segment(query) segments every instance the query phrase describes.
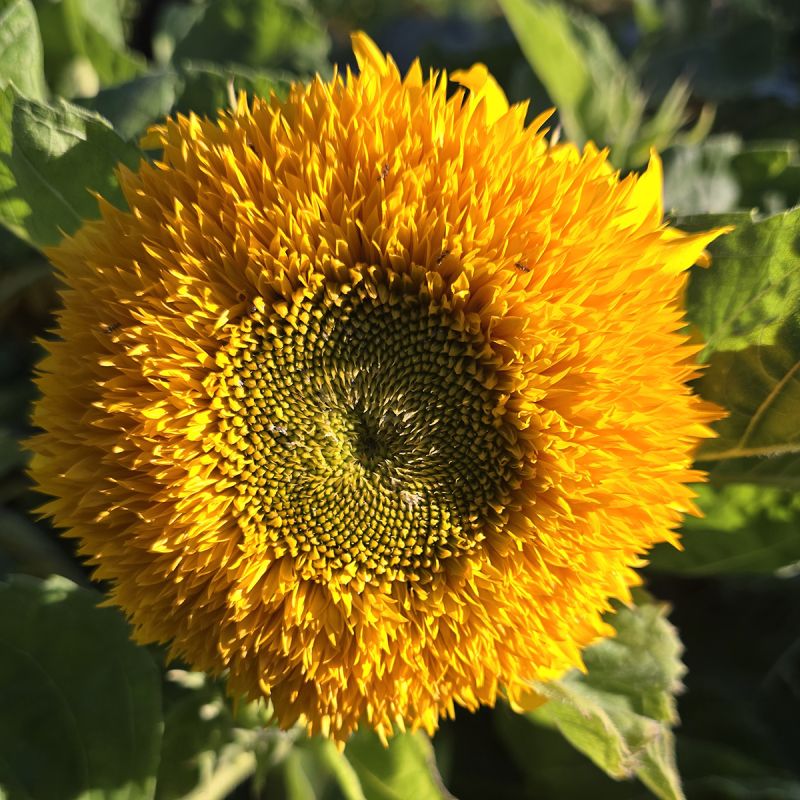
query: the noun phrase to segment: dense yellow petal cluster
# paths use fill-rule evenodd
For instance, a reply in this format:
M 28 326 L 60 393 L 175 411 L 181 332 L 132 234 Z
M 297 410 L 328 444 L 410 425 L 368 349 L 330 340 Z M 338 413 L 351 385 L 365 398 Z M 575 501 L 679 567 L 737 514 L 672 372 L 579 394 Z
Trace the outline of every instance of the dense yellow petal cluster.
M 613 597 L 627 600 L 643 555 L 654 542 L 671 541 L 682 514 L 691 511 L 692 452 L 715 414 L 687 389 L 696 348 L 687 344 L 679 300 L 689 268 L 719 231 L 689 237 L 662 224 L 660 164 L 655 155 L 644 175 L 620 178 L 596 147 L 550 146 L 538 120 L 525 127 L 525 106 L 510 107 L 494 79 L 480 66 L 454 76 L 466 88 L 448 92 L 447 77 L 413 66 L 404 78 L 365 36 L 354 37 L 360 72 L 293 86 L 287 101 L 253 99 L 215 121 L 183 116 L 151 131 L 146 143 L 163 149 L 163 160 L 119 173 L 129 211 L 101 204 L 102 215 L 50 253 L 65 283 L 56 339 L 41 365 L 32 472 L 54 521 L 74 537 L 143 642 L 170 642 L 172 654 L 203 670 L 228 673 L 232 692 L 269 697 L 283 726 L 297 721 L 342 740 L 361 722 L 388 736 L 396 724 L 435 729 L 440 715 L 495 702 L 499 691 L 519 702 L 532 680 L 547 680 L 580 663 L 582 647 L 610 631 L 601 618 Z

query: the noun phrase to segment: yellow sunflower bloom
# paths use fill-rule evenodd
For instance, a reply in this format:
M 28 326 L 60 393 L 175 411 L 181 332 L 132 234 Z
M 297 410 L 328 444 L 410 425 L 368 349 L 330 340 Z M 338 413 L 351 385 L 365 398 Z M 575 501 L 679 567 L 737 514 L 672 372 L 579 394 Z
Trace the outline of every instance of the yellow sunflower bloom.
M 150 131 L 146 144 L 163 148 L 163 160 L 118 173 L 129 211 L 101 203 L 101 216 L 49 253 L 66 286 L 56 334 L 41 365 L 32 475 L 51 500 L 44 509 L 79 545 L 133 624 L 139 642 L 171 642 L 171 654 L 211 673 L 227 673 L 232 693 L 268 697 L 282 726 L 301 722 L 342 742 L 361 723 L 388 737 L 397 725 L 434 730 L 441 715 L 494 703 L 499 693 L 520 704 L 533 681 L 546 681 L 581 663 L 581 648 L 611 631 L 601 618 L 613 597 L 626 601 L 648 547 L 674 538 L 682 514 L 692 511 L 692 454 L 716 413 L 689 391 L 697 348 L 687 343 L 679 301 L 688 269 L 720 230 L 688 236 L 662 223 L 660 163 L 655 155 L 644 175 L 622 178 L 595 147 L 549 146 L 541 117 L 526 128 L 524 106 L 510 106 L 483 65 L 456 75 L 464 90 L 414 64 L 405 78 L 365 35 L 354 36 L 359 73 L 294 85 L 286 101 L 253 99 L 215 121 L 182 116 Z

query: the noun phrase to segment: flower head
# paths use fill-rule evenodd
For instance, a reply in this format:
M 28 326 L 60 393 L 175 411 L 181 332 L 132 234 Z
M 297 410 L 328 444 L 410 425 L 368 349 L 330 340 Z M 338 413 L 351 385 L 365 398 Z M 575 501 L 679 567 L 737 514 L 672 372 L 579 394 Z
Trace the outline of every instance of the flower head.
M 215 121 L 182 116 L 150 131 L 147 144 L 163 148 L 163 160 L 118 174 L 130 210 L 118 210 L 101 201 L 101 216 L 49 253 L 65 283 L 57 334 L 41 367 L 32 474 L 51 499 L 44 510 L 73 537 L 130 618 L 140 642 L 170 642 L 172 654 L 203 670 L 228 673 L 232 692 L 268 696 L 282 725 L 301 720 L 342 740 L 362 721 L 387 736 L 395 723 L 434 729 L 441 714 L 494 702 L 499 692 L 520 703 L 533 680 L 550 680 L 580 662 L 582 647 L 610 631 L 601 618 L 613 598 L 627 599 L 643 554 L 654 543 L 672 539 L 682 513 L 691 511 L 692 452 L 715 414 L 687 389 L 697 348 L 687 344 L 679 300 L 687 269 L 719 231 L 688 236 L 662 224 L 660 161 L 654 155 L 644 175 L 621 178 L 595 147 L 549 146 L 541 117 L 526 128 L 524 106 L 511 107 L 484 66 L 452 76 L 470 90 L 451 93 L 442 73 L 425 80 L 417 62 L 404 78 L 364 35 L 353 38 L 361 73 L 295 85 L 286 101 L 253 99 Z

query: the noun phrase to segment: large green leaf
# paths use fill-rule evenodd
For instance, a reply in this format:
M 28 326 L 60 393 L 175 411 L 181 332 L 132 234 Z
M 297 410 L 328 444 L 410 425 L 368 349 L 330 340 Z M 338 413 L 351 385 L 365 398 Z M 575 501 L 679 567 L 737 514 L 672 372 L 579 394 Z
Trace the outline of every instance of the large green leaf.
M 130 642 L 128 627 L 117 610 L 97 608 L 100 596 L 57 577 L 44 582 L 19 576 L 0 586 L 0 785 L 11 800 L 136 800 L 153 797 L 161 734 L 160 673 L 147 651 Z
M 177 43 L 172 59 L 177 65 L 186 60 L 199 60 L 221 63 L 229 62 L 233 56 L 240 63 L 251 68 L 284 69 L 301 72 L 325 71 L 327 67 L 327 55 L 330 43 L 323 24 L 310 3 L 305 0 L 219 0 L 207 4 L 204 15 L 194 24 L 186 36 Z
M 697 229 L 731 222 L 737 228 L 711 245 L 713 264 L 709 270 L 693 269 L 687 296 L 688 317 L 706 344 L 702 357 L 708 364 L 697 384 L 700 395 L 721 405 L 729 415 L 715 425 L 719 437 L 705 442 L 697 459 L 711 470 L 712 481 L 753 482 L 800 489 L 800 427 L 797 423 L 800 402 L 800 208 L 785 213 L 759 220 L 749 214 L 691 217 L 679 222 L 684 228 Z
M 97 204 L 90 191 L 96 191 L 117 205 L 124 202 L 113 171 L 120 161 L 135 169 L 141 156 L 137 148 L 121 139 L 101 116 L 61 100 L 49 105 L 23 98 L 9 88 L 0 93 L 0 221 L 15 233 L 38 247 L 55 244 L 63 233 L 73 233 L 85 219 L 97 217 Z
M 61 0 L 55 3 L 50 0 L 34 0 L 39 19 L 44 48 L 46 73 L 51 86 L 60 94 L 68 96 L 92 96 L 98 88 L 130 79 L 146 70 L 146 61 L 126 48 L 120 0 Z
M 35 11 L 30 0 L 0 0 L 0 88 L 4 88 L 7 83 L 13 82 L 22 93 L 35 99 L 44 100 L 47 92 L 44 78 L 42 44 Z
M 586 673 L 573 671 L 560 680 L 536 686 L 548 701 L 538 709 L 525 715 L 531 732 L 530 746 L 535 747 L 539 725 L 558 729 L 570 743 L 609 775 L 617 780 L 637 777 L 662 800 L 675 800 L 683 797 L 674 757 L 674 737 L 671 729 L 677 720 L 674 695 L 680 689 L 684 668 L 680 659 L 681 645 L 661 606 L 646 604 L 630 608 L 621 608 L 611 620 L 617 632 L 616 637 L 602 641 L 588 648 L 584 654 Z M 537 751 L 525 747 L 524 731 L 518 724 L 513 730 L 512 749 L 526 770 L 526 761 L 536 770 Z
M 692 575 L 708 575 L 724 573 L 773 573 L 800 561 L 800 495 L 794 492 L 748 484 L 733 484 L 717 488 L 706 485 L 698 486 L 698 504 L 705 516 L 686 518 L 682 531 L 682 552 L 667 544 L 658 545 L 649 556 L 654 569 Z

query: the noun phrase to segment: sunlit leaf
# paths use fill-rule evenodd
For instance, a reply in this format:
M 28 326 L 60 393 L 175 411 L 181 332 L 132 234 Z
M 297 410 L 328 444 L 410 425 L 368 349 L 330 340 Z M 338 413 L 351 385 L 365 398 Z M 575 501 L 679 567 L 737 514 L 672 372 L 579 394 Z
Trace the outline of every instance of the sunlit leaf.
M 123 202 L 114 174 L 115 165 L 121 161 L 134 168 L 138 163 L 141 154 L 134 146 L 125 142 L 99 115 L 61 100 L 49 105 L 20 97 L 10 88 L 0 93 L 0 221 L 18 235 L 39 247 L 55 243 L 61 238 L 61 232 L 73 233 L 85 218 L 97 217 L 97 203 L 90 191 L 98 192 L 111 201 L 119 204 Z
M 560 730 L 569 742 L 613 778 L 620 780 L 636 776 L 663 800 L 675 800 L 683 797 L 675 761 L 672 727 L 677 721 L 674 695 L 680 689 L 684 668 L 680 659 L 681 645 L 673 628 L 666 620 L 664 607 L 648 604 L 630 608 L 621 608 L 611 620 L 617 631 L 617 637 L 602 641 L 587 649 L 584 655 L 586 672 L 573 671 L 562 679 L 536 687 L 549 699 L 540 708 L 525 715 L 531 726 L 542 725 Z M 518 757 L 525 757 L 524 741 L 518 738 L 514 749 Z M 531 751 L 526 756 L 535 762 L 538 753 Z M 532 742 L 537 737 L 533 728 Z
M 719 437 L 705 442 L 697 459 L 712 470 L 712 480 L 766 483 L 789 488 L 800 488 L 800 427 L 797 422 L 800 405 L 800 208 L 759 221 L 746 214 L 692 217 L 680 222 L 688 229 L 732 223 L 737 229 L 712 244 L 712 268 L 693 270 L 687 296 L 688 317 L 705 343 L 703 358 L 708 364 L 697 384 L 701 395 L 726 409 L 728 416 L 714 425 Z
M 564 4 L 550 0 L 501 0 L 501 5 L 526 57 L 555 104 L 569 140 L 582 144 L 588 140 L 611 147 L 612 160 L 618 167 L 637 166 L 646 162 L 650 147 L 663 148 L 669 144 L 685 121 L 690 91 L 680 80 L 672 85 L 655 114 L 646 119 L 647 99 L 633 70 L 620 54 L 604 26 L 594 17 L 569 10 Z
M 45 100 L 47 90 L 44 78 L 42 43 L 35 11 L 30 0 L 0 0 L 0 88 L 11 82 L 25 95 L 38 100 Z

